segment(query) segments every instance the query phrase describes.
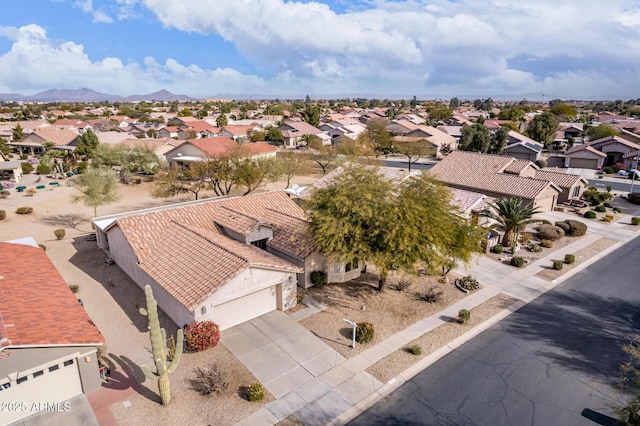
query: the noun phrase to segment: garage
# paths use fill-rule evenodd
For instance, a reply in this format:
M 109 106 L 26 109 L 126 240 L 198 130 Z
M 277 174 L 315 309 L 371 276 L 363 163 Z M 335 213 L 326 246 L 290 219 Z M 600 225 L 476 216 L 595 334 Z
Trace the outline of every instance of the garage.
M 229 328 L 267 313 L 272 311 L 278 309 L 278 285 L 267 288 L 214 307 L 213 317 L 213 321 L 217 323 L 221 330 Z
M 22 406 L 17 410 L 12 410 L 3 413 L 2 424 L 13 422 L 34 414 L 38 411 L 38 406 L 33 403 L 50 403 L 61 402 L 83 393 L 78 367 L 75 361 L 72 359 L 34 372 L 19 378 L 6 388 L 0 392 L 0 404 L 21 402 Z
M 597 169 L 598 161 L 597 159 L 581 158 L 570 158 L 569 167 L 574 168 Z

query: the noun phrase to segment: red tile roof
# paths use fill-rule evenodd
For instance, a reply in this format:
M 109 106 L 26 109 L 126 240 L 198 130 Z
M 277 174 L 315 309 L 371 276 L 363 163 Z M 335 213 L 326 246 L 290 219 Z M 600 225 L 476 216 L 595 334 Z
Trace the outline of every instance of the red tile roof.
M 227 137 L 220 136 L 220 137 L 207 138 L 193 139 L 188 140 L 187 142 L 197 147 L 205 153 L 210 156 L 215 157 L 225 154 L 229 152 L 238 145 L 235 141 Z
M 4 337 L 9 339 L 12 347 L 25 346 L 75 345 L 96 345 L 104 343 L 104 338 L 101 334 L 44 251 L 40 248 L 22 244 L 0 242 L 0 259 L 3 259 L 0 275 L 0 340 Z

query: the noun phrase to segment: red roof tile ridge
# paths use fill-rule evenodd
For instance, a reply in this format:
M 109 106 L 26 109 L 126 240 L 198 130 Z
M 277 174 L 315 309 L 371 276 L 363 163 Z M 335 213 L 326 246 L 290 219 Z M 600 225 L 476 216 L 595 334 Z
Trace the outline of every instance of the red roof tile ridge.
M 258 222 L 258 224 L 269 225 L 273 226 L 273 224 L 263 219 L 246 213 L 223 204 L 220 207 L 220 209 L 223 209 L 235 214 L 254 220 Z

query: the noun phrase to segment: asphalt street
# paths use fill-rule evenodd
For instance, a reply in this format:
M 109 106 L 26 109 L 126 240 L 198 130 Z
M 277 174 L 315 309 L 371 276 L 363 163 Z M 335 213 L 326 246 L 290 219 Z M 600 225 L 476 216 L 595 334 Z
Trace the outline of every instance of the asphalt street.
M 636 238 L 513 314 L 503 321 L 455 350 L 416 376 L 353 421 L 351 425 L 571 425 L 618 424 L 612 417 L 611 405 L 622 401 L 624 397 L 616 386 L 620 373 L 619 366 L 627 358 L 620 347 L 632 336 L 640 333 L 640 238 Z
M 630 192 L 631 188 L 631 179 L 622 179 L 618 181 L 601 180 L 597 179 L 589 179 L 589 185 L 594 186 L 601 190 L 605 190 L 607 186 L 611 186 L 613 191 L 619 191 Z M 633 192 L 640 192 L 640 181 L 635 180 L 633 187 Z

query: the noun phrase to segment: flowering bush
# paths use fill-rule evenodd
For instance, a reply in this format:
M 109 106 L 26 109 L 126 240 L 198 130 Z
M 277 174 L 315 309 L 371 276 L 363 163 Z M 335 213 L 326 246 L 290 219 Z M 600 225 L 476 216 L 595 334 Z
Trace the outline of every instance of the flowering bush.
M 218 344 L 220 337 L 220 331 L 218 325 L 211 321 L 195 321 L 188 325 L 185 330 L 185 336 L 188 345 L 191 349 L 200 352 L 214 347 Z
M 8 181 L 2 181 L 1 184 L 2 188 L 5 189 L 9 189 L 14 187 L 15 185 L 15 183 Z
M 360 343 L 366 343 L 371 341 L 374 337 L 374 327 L 371 323 L 365 322 L 358 322 L 356 328 L 356 341 Z

